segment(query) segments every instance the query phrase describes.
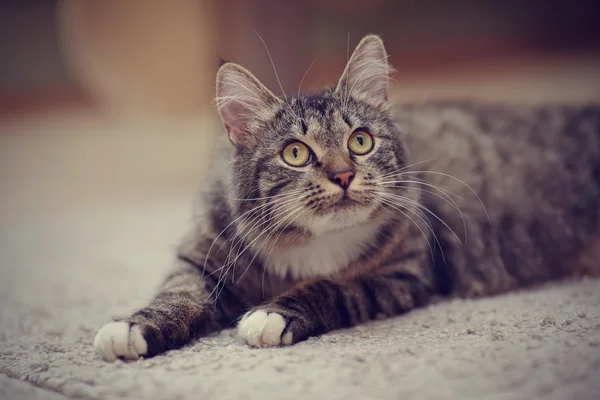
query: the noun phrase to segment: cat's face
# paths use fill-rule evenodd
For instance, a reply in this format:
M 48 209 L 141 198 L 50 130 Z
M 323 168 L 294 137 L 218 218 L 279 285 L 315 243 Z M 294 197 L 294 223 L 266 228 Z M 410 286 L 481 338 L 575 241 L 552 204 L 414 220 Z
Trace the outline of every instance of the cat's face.
M 385 199 L 376 183 L 389 179 L 403 166 L 405 151 L 401 137 L 387 111 L 387 91 L 389 72 L 385 50 L 379 37 L 369 36 L 360 43 L 349 62 L 336 89 L 313 95 L 284 100 L 277 98 L 244 69 L 234 64 L 227 64 L 220 68 L 218 81 L 219 109 L 231 140 L 237 148 L 233 166 L 235 197 L 243 199 L 256 199 L 238 203 L 240 213 L 254 210 L 261 217 L 246 220 L 266 221 L 261 230 L 269 228 L 282 231 L 300 229 L 315 235 L 366 222 L 379 212 Z

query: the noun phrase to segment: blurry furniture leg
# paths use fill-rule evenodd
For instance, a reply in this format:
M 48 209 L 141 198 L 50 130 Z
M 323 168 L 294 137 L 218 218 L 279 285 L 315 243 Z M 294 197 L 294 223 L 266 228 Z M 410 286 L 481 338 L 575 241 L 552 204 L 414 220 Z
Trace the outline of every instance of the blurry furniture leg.
M 208 105 L 213 96 L 215 61 L 213 49 L 213 27 L 212 0 L 179 0 L 175 1 L 153 0 L 61 0 L 58 5 L 59 33 L 67 64 L 82 85 L 105 106 L 120 113 L 134 111 L 149 111 L 175 115 L 185 115 L 196 112 L 200 107 Z

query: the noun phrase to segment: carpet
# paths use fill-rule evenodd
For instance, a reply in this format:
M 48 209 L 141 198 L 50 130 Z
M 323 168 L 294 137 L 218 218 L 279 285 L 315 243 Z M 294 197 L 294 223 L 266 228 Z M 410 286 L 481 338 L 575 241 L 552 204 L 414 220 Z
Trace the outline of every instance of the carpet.
M 600 392 L 600 279 L 568 282 L 481 300 L 450 300 L 402 316 L 324 335 L 287 348 L 251 349 L 230 330 L 199 340 L 182 349 L 149 359 L 130 363 L 101 361 L 91 346 L 96 330 L 112 317 L 125 314 L 147 302 L 167 270 L 173 248 L 186 228 L 192 197 L 182 194 L 116 204 L 110 201 L 42 217 L 5 216 L 0 234 L 0 373 L 0 394 L 2 398 L 38 398 L 59 399 L 63 396 L 94 399 L 138 398 L 149 399 L 284 399 L 305 398 L 349 399 L 354 398 L 383 399 L 412 398 L 437 399 L 473 398 L 500 399 L 597 399 Z

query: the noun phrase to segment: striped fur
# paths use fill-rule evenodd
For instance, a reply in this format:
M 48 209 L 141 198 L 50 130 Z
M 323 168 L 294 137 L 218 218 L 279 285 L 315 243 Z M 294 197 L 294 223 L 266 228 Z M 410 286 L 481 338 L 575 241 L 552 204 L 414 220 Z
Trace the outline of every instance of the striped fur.
M 245 70 L 227 63 L 221 69 L 219 78 L 234 86 L 243 73 L 245 89 L 259 91 L 245 94 L 242 87 L 234 87 L 231 96 L 221 87 L 219 106 L 234 146 L 226 145 L 215 160 L 213 177 L 196 224 L 179 249 L 177 263 L 153 301 L 127 319 L 104 326 L 96 337 L 96 348 L 106 359 L 148 357 L 183 345 L 192 339 L 222 328 L 238 325 L 240 335 L 253 347 L 289 345 L 315 335 L 376 319 L 394 316 L 427 304 L 436 296 L 472 297 L 492 294 L 568 276 L 597 275 L 600 271 L 600 252 L 596 250 L 600 213 L 600 107 L 513 107 L 467 102 L 431 103 L 393 107 L 387 103 L 387 57 L 380 39 L 371 35 L 360 43 L 336 89 L 285 100 L 277 99 Z M 296 168 L 285 165 L 279 153 L 292 140 L 300 140 L 311 148 L 315 157 L 309 165 Z M 368 130 L 375 138 L 375 150 L 362 157 L 348 152 L 348 136 L 357 129 Z M 327 178 L 331 170 L 350 167 L 355 176 L 346 193 Z M 250 105 L 263 104 L 268 108 L 252 112 Z M 342 207 L 344 192 L 353 203 Z M 246 103 L 235 105 L 236 97 Z

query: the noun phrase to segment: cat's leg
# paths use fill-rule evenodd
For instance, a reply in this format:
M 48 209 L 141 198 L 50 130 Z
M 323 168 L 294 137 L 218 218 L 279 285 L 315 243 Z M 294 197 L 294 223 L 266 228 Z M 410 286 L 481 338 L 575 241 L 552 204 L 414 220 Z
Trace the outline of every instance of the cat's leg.
M 136 359 L 143 356 L 150 357 L 170 349 L 178 348 L 186 343 L 192 338 L 202 336 L 219 329 L 224 321 L 234 321 L 239 315 L 241 308 L 239 301 L 231 290 L 223 290 L 219 297 L 219 301 L 215 304 L 211 292 L 214 287 L 211 276 L 218 280 L 218 274 L 203 278 L 201 268 L 189 260 L 179 260 L 176 264 L 175 269 L 171 272 L 150 304 L 127 318 L 106 324 L 97 334 L 94 343 L 97 352 L 109 361 L 117 358 Z
M 402 265 L 390 265 L 373 272 L 349 278 L 316 280 L 301 284 L 266 303 L 246 313 L 238 325 L 238 332 L 252 347 L 267 347 L 292 344 L 335 329 L 353 326 L 370 320 L 388 317 L 403 313 L 428 303 L 435 290 L 428 273 L 419 269 L 426 256 L 422 255 Z

